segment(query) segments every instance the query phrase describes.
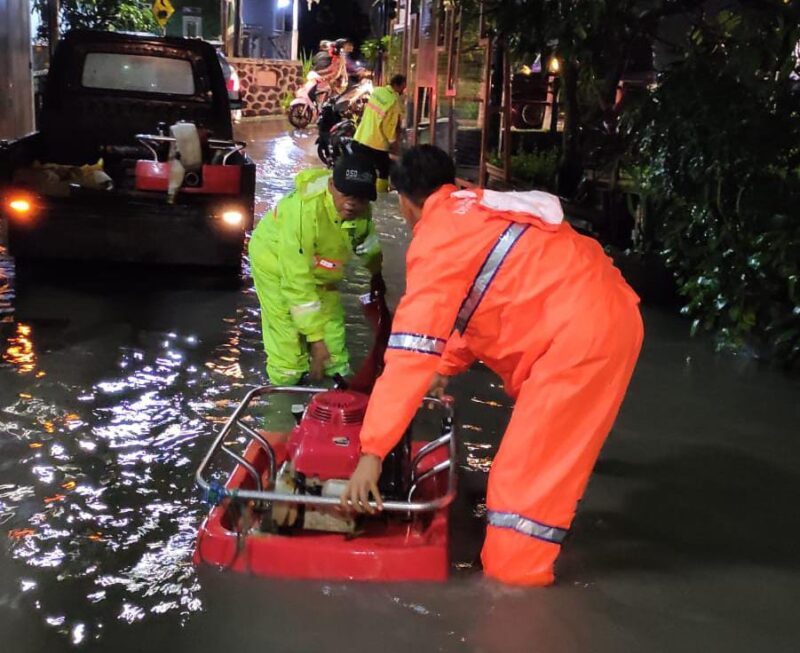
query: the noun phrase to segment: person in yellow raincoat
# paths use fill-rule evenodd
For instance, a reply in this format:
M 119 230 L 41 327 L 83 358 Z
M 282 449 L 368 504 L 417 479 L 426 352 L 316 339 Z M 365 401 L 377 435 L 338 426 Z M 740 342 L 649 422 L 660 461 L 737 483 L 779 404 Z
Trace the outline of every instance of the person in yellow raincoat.
M 390 159 L 389 152 L 396 139 L 402 113 L 402 98 L 406 88 L 406 77 L 399 74 L 392 77 L 389 85 L 376 88 L 370 96 L 354 137 L 353 151 L 370 159 L 376 167 L 378 175 L 377 188 L 378 192 L 387 192 L 389 188 Z
M 307 372 L 313 380 L 347 374 L 350 370 L 345 338 L 345 319 L 337 285 L 343 280 L 346 262 L 355 254 L 372 274 L 372 290 L 384 291 L 381 273 L 382 253 L 371 217 L 370 202 L 376 200 L 375 171 L 370 161 L 353 154 L 346 154 L 339 159 L 332 173 L 326 169 L 311 169 L 298 174 L 295 179 L 295 189 L 263 217 L 254 231 L 249 246 L 251 270 L 261 308 L 264 345 L 267 356 L 267 371 L 271 384 L 293 385 L 301 382 Z

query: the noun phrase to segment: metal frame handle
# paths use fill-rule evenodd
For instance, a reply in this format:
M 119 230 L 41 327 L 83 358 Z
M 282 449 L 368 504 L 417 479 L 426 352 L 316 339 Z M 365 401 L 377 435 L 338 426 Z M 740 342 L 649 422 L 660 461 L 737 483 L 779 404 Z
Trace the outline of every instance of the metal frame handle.
M 269 457 L 269 487 L 274 487 L 276 472 L 276 460 L 274 451 L 265 438 L 256 431 L 242 422 L 242 418 L 254 399 L 274 393 L 280 393 L 312 395 L 327 391 L 327 388 L 311 387 L 277 386 L 266 385 L 257 387 L 249 391 L 219 432 L 199 466 L 195 475 L 196 484 L 207 493 L 213 486 L 204 476 L 209 465 L 220 450 L 235 460 L 254 478 L 256 490 L 223 488 L 222 496 L 237 500 L 251 500 L 263 502 L 278 502 L 320 507 L 332 507 L 340 505 L 339 498 L 293 494 L 286 494 L 263 489 L 261 479 L 253 465 L 227 447 L 225 441 L 237 427 L 246 435 L 260 444 Z M 438 510 L 447 506 L 454 500 L 456 491 L 456 440 L 454 411 L 451 400 L 425 397 L 424 404 L 434 404 L 445 412 L 441 436 L 421 448 L 412 461 L 412 482 L 407 501 L 383 501 L 383 510 L 387 512 L 422 513 Z M 447 490 L 444 495 L 428 501 L 412 501 L 412 497 L 424 481 L 444 472 L 448 471 Z M 440 462 L 420 474 L 419 469 L 421 461 L 433 452 L 445 446 L 449 448 L 448 459 Z M 369 502 L 373 508 L 377 508 L 376 502 Z
M 224 156 L 222 160 L 224 166 L 230 157 L 237 152 L 242 152 L 246 147 L 246 143 L 242 141 L 231 141 L 215 139 L 209 139 L 208 144 L 211 149 L 220 150 L 229 150 Z M 170 136 L 143 134 L 136 134 L 136 138 L 146 147 L 149 149 L 153 156 L 153 161 L 158 161 L 158 154 L 150 143 L 174 143 L 176 139 Z

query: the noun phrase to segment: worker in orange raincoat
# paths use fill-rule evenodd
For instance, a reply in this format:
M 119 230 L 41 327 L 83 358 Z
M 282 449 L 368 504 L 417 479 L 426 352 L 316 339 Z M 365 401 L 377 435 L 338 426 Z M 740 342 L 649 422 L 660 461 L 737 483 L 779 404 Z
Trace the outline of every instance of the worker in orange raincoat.
M 377 485 L 382 460 L 402 436 L 426 392 L 442 393 L 448 377 L 464 371 L 478 358 L 501 377 L 506 392 L 517 402 L 490 472 L 487 499 L 487 533 L 481 556 L 485 574 L 503 582 L 521 585 L 546 585 L 554 582 L 553 567 L 601 447 L 613 425 L 640 351 L 643 333 L 637 298 L 595 240 L 577 234 L 565 220 L 557 197 L 539 191 L 503 193 L 486 190 L 458 190 L 454 185 L 454 167 L 449 155 L 431 145 L 409 149 L 391 176 L 399 193 L 401 211 L 414 230 L 408 251 L 406 291 L 397 309 L 385 359 L 385 369 L 373 390 L 361 434 L 362 456 L 342 496 L 342 503 L 353 510 L 371 512 L 382 507 Z

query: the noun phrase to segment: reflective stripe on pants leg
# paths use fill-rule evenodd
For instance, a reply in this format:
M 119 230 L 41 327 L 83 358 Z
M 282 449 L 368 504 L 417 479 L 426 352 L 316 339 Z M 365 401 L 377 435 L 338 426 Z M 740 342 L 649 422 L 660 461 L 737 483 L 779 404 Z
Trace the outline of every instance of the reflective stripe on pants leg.
M 489 510 L 487 514 L 487 520 L 488 524 L 497 528 L 504 528 L 513 530 L 521 534 L 555 544 L 561 544 L 566 536 L 568 531 L 562 528 L 547 525 L 514 513 L 502 512 Z

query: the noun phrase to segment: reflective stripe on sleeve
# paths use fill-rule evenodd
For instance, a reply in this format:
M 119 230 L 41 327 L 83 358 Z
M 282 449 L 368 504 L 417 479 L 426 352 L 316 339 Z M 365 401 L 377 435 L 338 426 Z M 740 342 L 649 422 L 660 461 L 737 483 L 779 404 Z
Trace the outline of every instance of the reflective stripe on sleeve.
M 291 307 L 290 311 L 293 316 L 298 317 L 321 310 L 321 301 L 314 301 Z
M 498 528 L 504 528 L 513 530 L 523 535 L 556 544 L 561 544 L 566 536 L 568 531 L 562 528 L 547 525 L 522 516 L 518 514 L 494 511 L 489 510 L 487 514 L 487 521 L 489 525 Z
M 530 226 L 518 223 L 513 223 L 506 228 L 490 251 L 471 287 L 457 315 L 454 330 L 463 334 L 472 316 L 478 307 L 502 264 L 510 252 L 514 245 Z
M 386 111 L 381 107 L 374 102 L 370 100 L 367 104 L 367 108 L 372 109 L 382 120 L 386 115 Z
M 390 349 L 399 349 L 437 356 L 441 356 L 445 348 L 446 342 L 444 339 L 432 337 L 420 334 L 406 333 L 392 333 L 389 338 L 387 347 Z

